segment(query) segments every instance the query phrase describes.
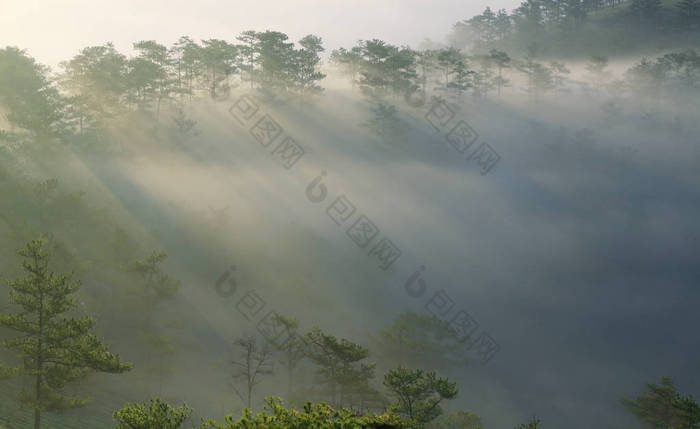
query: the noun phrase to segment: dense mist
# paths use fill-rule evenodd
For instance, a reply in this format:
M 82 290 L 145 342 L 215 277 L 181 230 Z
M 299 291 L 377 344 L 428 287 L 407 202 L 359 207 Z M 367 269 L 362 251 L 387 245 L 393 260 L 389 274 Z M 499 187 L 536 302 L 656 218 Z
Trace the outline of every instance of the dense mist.
M 279 31 L 238 31 L 226 40 L 182 38 L 166 46 L 155 40 L 134 40 L 133 52 L 120 52 L 112 43 L 95 43 L 50 69 L 17 46 L 0 49 L 0 278 L 0 416 L 0 428 L 157 428 L 320 427 L 330 421 L 352 427 L 478 428 L 601 427 L 699 428 L 700 408 L 691 395 L 700 395 L 698 315 L 700 163 L 698 108 L 700 64 L 697 48 L 700 2 L 552 2 L 530 0 L 510 11 L 489 9 L 444 31 L 446 39 L 412 47 L 370 38 L 336 49 L 324 49 L 325 34 L 294 39 Z M 246 409 L 278 419 L 248 427 Z M 604 27 L 617 42 L 604 43 L 595 29 Z M 321 403 L 342 412 L 331 416 Z M 281 407 L 265 400 L 279 396 Z

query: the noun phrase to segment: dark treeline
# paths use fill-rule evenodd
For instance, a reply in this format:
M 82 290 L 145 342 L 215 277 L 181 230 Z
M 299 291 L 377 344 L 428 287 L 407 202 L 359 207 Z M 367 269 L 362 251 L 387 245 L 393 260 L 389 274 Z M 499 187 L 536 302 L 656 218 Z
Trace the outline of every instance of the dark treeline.
M 105 138 L 105 128 L 132 113 L 147 114 L 158 122 L 164 105 L 169 106 L 176 129 L 185 135 L 193 130 L 195 124 L 182 109 L 196 97 L 225 100 L 233 87 L 254 89 L 283 99 L 299 101 L 300 105 L 323 92 L 320 54 L 324 51 L 321 39 L 310 34 L 294 45 L 284 33 L 272 31 L 261 32 L 247 31 L 237 38 L 237 43 L 213 39 L 197 43 L 185 36 L 169 48 L 150 40 L 134 43 L 136 55 L 130 58 L 119 52 L 110 43 L 86 48 L 73 58 L 61 64 L 62 71 L 55 75 L 19 49 L 10 47 L 0 50 L 0 100 L 7 111 L 5 116 L 10 128 L 0 131 L 4 140 L 19 141 L 25 132 L 42 141 L 69 139 L 75 143 L 93 143 Z M 550 92 L 558 97 L 575 83 L 591 86 L 569 78 L 571 66 L 547 56 L 548 46 L 532 42 L 518 55 L 494 48 L 482 54 L 476 48 L 470 51 L 453 47 L 417 50 L 373 39 L 359 41 L 355 47 L 335 49 L 330 55 L 330 64 L 356 87 L 375 99 L 408 100 L 429 95 L 458 103 L 468 94 L 480 99 L 502 95 L 504 91 L 527 93 L 535 102 Z M 693 50 L 671 52 L 652 60 L 644 58 L 619 77 L 609 73 L 609 56 L 591 55 L 585 68 L 589 81 L 600 88 L 613 87 L 619 96 L 625 92 L 647 95 L 651 100 L 666 96 L 693 98 L 700 87 L 700 56 Z M 482 15 L 469 21 L 474 30 L 501 33 L 495 26 L 498 18 L 484 30 L 479 22 L 492 22 Z M 478 33 L 473 39 L 487 48 L 494 46 L 495 36 Z M 374 116 L 391 115 L 391 107 L 385 106 Z M 514 35 L 520 41 L 529 39 Z
M 114 119 L 133 111 L 150 112 L 158 121 L 163 103 L 175 104 L 180 107 L 195 95 L 205 94 L 214 99 L 227 98 L 234 76 L 241 84 L 303 99 L 322 90 L 317 82 L 325 76 L 317 70 L 321 59 L 319 55 L 323 50 L 320 38 L 310 35 L 300 40 L 297 47 L 282 33 L 272 31 L 260 32 L 248 31 L 241 34 L 236 43 L 213 39 L 196 42 L 185 36 L 169 48 L 154 41 L 141 41 L 133 44 L 136 55 L 130 58 L 117 51 L 111 43 L 86 48 L 73 58 L 61 64 L 63 72 L 52 77 L 48 69 L 38 64 L 19 49 L 7 48 L 0 51 L 0 101 L 8 111 L 7 119 L 11 126 L 30 131 L 38 139 L 64 138 L 99 139 L 101 130 Z M 180 113 L 177 124 L 187 129 L 186 118 Z M 16 133 L 2 131 L 5 139 L 20 138 Z
M 574 57 L 584 54 L 593 55 L 603 53 L 620 54 L 647 49 L 648 43 L 665 44 L 669 47 L 683 45 L 690 47 L 697 42 L 697 30 L 700 26 L 700 3 L 696 0 L 604 0 L 528 0 L 509 13 L 504 9 L 495 11 L 488 6 L 483 13 L 456 23 L 450 36 L 451 44 L 461 49 L 468 48 L 486 54 L 490 49 L 521 50 L 534 43 L 546 47 L 550 55 Z

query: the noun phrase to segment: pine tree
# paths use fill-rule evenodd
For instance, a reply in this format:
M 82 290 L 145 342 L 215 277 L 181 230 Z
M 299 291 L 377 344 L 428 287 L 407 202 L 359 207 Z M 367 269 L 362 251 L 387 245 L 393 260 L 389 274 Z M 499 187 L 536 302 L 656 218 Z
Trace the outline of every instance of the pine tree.
M 640 396 L 634 399 L 622 398 L 622 404 L 641 421 L 646 423 L 655 429 L 665 429 L 671 427 L 676 427 L 685 423 L 684 419 L 679 414 L 679 395 L 670 377 L 662 377 L 660 385 L 651 384 L 647 384 L 647 392 Z
M 390 326 L 379 331 L 378 335 L 374 340 L 377 353 L 381 355 L 383 360 L 396 362 L 400 365 L 411 367 L 424 367 L 428 366 L 434 369 L 447 371 L 451 368 L 467 365 L 468 360 L 464 346 L 465 338 L 459 338 L 460 334 L 448 322 L 428 314 L 420 314 L 410 311 L 401 313 L 395 318 Z
M 156 120 L 158 120 L 160 113 L 160 108 L 163 101 L 171 98 L 172 93 L 176 91 L 177 79 L 173 77 L 173 71 L 172 67 L 174 62 L 170 56 L 167 47 L 151 40 L 137 42 L 133 44 L 134 49 L 139 52 L 139 56 L 134 60 L 140 60 L 148 64 L 148 71 L 147 75 L 150 79 L 149 83 L 153 93 L 152 96 L 156 103 Z
M 436 58 L 436 63 L 442 77 L 436 82 L 443 93 L 445 98 L 449 99 L 451 94 L 453 100 L 457 101 L 461 97 L 462 93 L 472 86 L 471 79 L 474 71 L 468 69 L 467 60 L 462 51 L 452 48 L 449 48 L 438 51 Z
M 420 425 L 424 425 L 438 418 L 442 413 L 441 402 L 446 399 L 450 400 L 455 398 L 458 394 L 457 384 L 446 378 L 438 378 L 434 371 L 426 372 L 419 369 L 411 369 L 400 366 L 385 374 L 383 383 L 389 390 L 396 401 L 396 411 L 410 420 Z
M 503 78 L 502 69 L 509 68 L 512 60 L 511 59 L 506 52 L 492 49 L 489 54 L 493 62 L 496 66 L 498 70 L 498 75 L 494 80 L 498 90 L 498 95 L 500 98 L 501 94 L 502 87 L 507 86 L 509 82 L 508 80 Z
M 199 60 L 198 64 L 201 70 L 200 76 L 203 84 L 208 90 L 209 94 L 212 99 L 219 99 L 224 95 L 228 95 L 230 90 L 229 77 L 234 74 L 237 70 L 236 64 L 238 55 L 238 47 L 220 39 L 209 39 L 207 40 L 202 40 L 202 47 L 199 51 Z
M 200 71 L 197 66 L 201 56 L 201 47 L 188 36 L 181 36 L 178 40 L 169 50 L 169 54 L 175 70 L 176 76 L 176 83 L 174 92 L 180 95 L 180 105 L 184 106 L 184 96 L 188 95 L 191 101 L 193 93 L 193 82 L 198 76 Z
M 321 38 L 313 35 L 307 35 L 298 42 L 302 48 L 294 51 L 292 55 L 291 73 L 292 75 L 290 84 L 295 88 L 298 93 L 300 103 L 309 95 L 317 94 L 323 91 L 323 88 L 316 83 L 327 76 L 318 70 L 320 65 L 321 59 L 319 54 L 324 51 Z
M 49 69 L 37 63 L 23 51 L 12 47 L 0 49 L 0 103 L 3 108 L 4 117 L 10 125 L 18 127 L 29 132 L 40 140 L 48 141 L 50 138 L 66 134 L 67 128 L 66 118 L 63 111 L 65 102 L 49 78 Z M 5 137 L 9 137 L 15 133 L 4 132 Z
M 672 403 L 676 411 L 677 416 L 679 420 L 678 429 L 696 429 L 700 428 L 700 405 L 695 401 L 691 395 L 683 397 L 678 394 Z
M 394 105 L 378 102 L 370 106 L 370 117 L 367 121 L 363 123 L 373 133 L 385 141 L 389 141 L 398 134 L 400 121 L 398 117 L 398 111 Z
M 153 375 L 157 375 L 159 386 L 159 392 L 161 392 L 165 376 L 169 370 L 166 359 L 175 353 L 177 345 L 177 338 L 163 333 L 156 322 L 156 311 L 166 300 L 173 299 L 177 293 L 181 285 L 180 281 L 169 276 L 164 270 L 161 265 L 168 257 L 167 253 L 160 251 L 154 251 L 142 260 L 134 260 L 125 268 L 132 273 L 140 277 L 141 281 L 134 284 L 137 289 L 133 290 L 135 302 L 130 303 L 132 311 L 140 316 L 139 324 L 140 332 L 145 338 L 149 345 L 148 350 L 148 357 L 149 363 L 154 353 L 157 360 Z M 177 326 L 177 320 L 169 320 L 171 326 Z
M 297 319 L 275 314 L 275 323 L 279 326 L 283 327 L 284 331 L 291 336 L 281 343 L 276 340 L 268 340 L 276 350 L 282 352 L 282 366 L 286 369 L 288 381 L 287 399 L 288 403 L 292 397 L 294 382 L 294 373 L 297 367 L 305 356 L 305 343 L 301 337 L 295 333 L 298 328 L 298 323 Z
M 356 46 L 348 50 L 342 47 L 332 52 L 329 59 L 331 64 L 335 65 L 339 70 L 342 73 L 349 77 L 351 81 L 352 89 L 354 90 L 357 80 L 357 76 L 361 69 L 362 61 L 363 60 L 360 46 Z
M 555 61 L 550 61 L 549 67 L 552 73 L 553 83 L 553 88 L 555 91 L 559 90 L 562 86 L 565 80 L 564 75 L 570 74 L 570 71 L 567 66 L 563 63 Z
M 349 391 L 356 387 L 358 383 L 362 383 L 374 378 L 375 364 L 362 362 L 369 356 L 369 351 L 361 345 L 323 333 L 320 329 L 316 328 L 306 334 L 305 339 L 309 345 L 307 356 L 312 362 L 318 366 L 318 384 L 326 384 L 329 399 L 334 406 L 342 406 L 348 395 Z
M 106 346 L 90 331 L 96 322 L 89 315 L 75 318 L 64 315 L 76 307 L 76 302 L 70 297 L 80 288 L 81 282 L 73 279 L 73 273 L 57 274 L 49 270 L 49 261 L 53 253 L 48 241 L 44 236 L 27 244 L 26 248 L 17 253 L 25 259 L 23 266 L 26 276 L 17 280 L 5 280 L 10 289 L 10 301 L 21 308 L 20 312 L 8 315 L 0 314 L 0 325 L 23 334 L 1 342 L 4 347 L 16 352 L 21 362 L 20 366 L 4 370 L 14 376 L 28 376 L 34 379 L 33 388 L 21 391 L 20 400 L 23 406 L 34 409 L 34 428 L 39 429 L 42 411 L 58 411 L 85 405 L 89 400 L 64 395 L 63 390 L 69 383 L 77 382 L 91 372 L 122 373 L 131 369 L 133 365 L 121 362 L 120 357 L 109 352 Z

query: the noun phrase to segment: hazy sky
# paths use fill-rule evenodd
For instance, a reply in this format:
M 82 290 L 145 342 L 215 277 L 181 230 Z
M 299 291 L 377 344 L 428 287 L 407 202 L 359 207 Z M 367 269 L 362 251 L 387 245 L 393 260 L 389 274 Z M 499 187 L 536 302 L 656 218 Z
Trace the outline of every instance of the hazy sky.
M 189 35 L 195 39 L 210 38 L 234 39 L 241 31 L 270 29 L 285 32 L 295 41 L 311 32 L 322 37 L 328 49 L 351 45 L 358 39 L 380 38 L 396 44 L 416 45 L 426 38 L 441 41 L 455 22 L 481 12 L 487 6 L 511 9 L 518 4 L 517 0 L 300 0 L 293 1 L 265 0 L 214 1 L 150 0 L 145 1 L 63 0 L 42 1 L 36 0 L 0 0 L 2 11 L 0 15 L 0 46 L 12 45 L 25 49 L 41 62 L 53 66 L 73 55 L 82 47 L 113 41 L 119 50 L 127 52 L 135 40 L 154 39 L 162 43 L 173 43 L 180 35 Z

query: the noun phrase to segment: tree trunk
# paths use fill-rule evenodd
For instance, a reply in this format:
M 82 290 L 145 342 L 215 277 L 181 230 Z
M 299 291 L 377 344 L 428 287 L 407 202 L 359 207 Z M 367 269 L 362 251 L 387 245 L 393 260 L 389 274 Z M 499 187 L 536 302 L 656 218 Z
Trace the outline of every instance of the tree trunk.
M 34 419 L 34 429 L 40 429 L 40 410 L 37 408 L 35 408 Z
M 43 363 L 43 341 L 42 343 L 43 335 L 43 293 L 40 292 L 39 324 L 38 352 L 37 361 L 37 371 L 35 389 L 34 427 L 34 429 L 40 429 L 41 412 L 40 408 L 41 404 L 41 387 Z

